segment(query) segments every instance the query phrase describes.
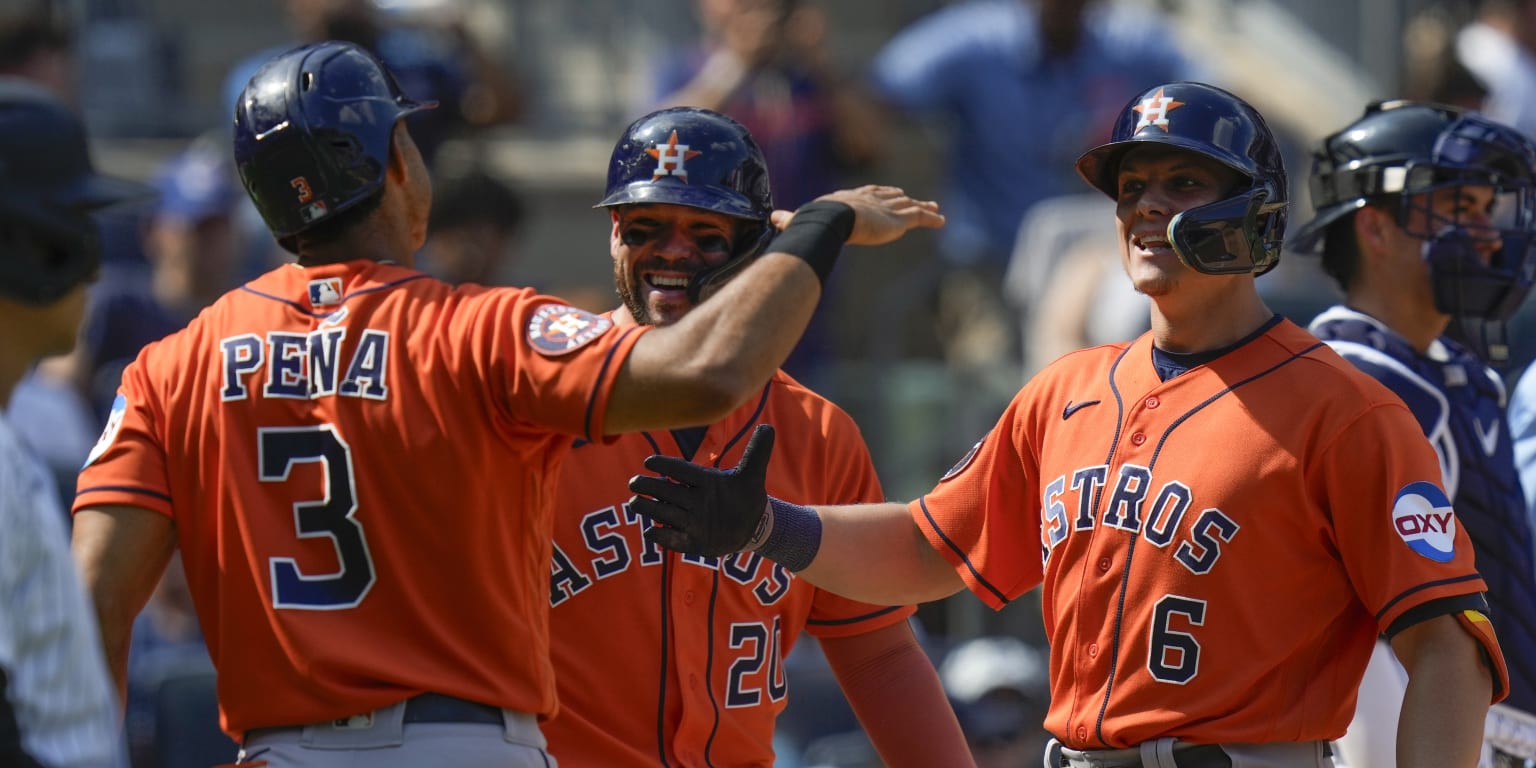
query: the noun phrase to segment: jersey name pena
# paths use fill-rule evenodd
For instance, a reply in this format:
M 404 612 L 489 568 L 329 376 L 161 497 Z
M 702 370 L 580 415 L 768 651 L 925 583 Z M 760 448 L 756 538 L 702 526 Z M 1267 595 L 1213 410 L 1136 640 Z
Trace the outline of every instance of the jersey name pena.
M 1203 743 L 1333 739 L 1341 735 L 1353 712 L 1353 692 L 1376 636 L 1413 607 L 1437 600 L 1479 600 L 1484 584 L 1473 567 L 1471 548 L 1439 485 L 1439 465 L 1410 414 L 1393 395 L 1290 322 L 1282 321 L 1245 346 L 1163 383 L 1151 364 L 1151 339 L 1071 353 L 1036 376 L 1012 403 L 969 462 L 910 506 L 917 524 L 980 598 L 999 607 L 1041 583 L 1052 666 L 1052 704 L 1045 726 L 1073 748 L 1125 747 L 1168 735 Z M 1200 703 L 1194 712 L 1166 706 L 1172 700 Z
M 125 372 L 114 416 L 81 476 L 75 507 L 124 503 L 158 511 L 174 518 L 187 574 L 219 678 L 223 725 L 229 731 L 325 721 L 362 713 L 426 690 L 548 716 L 556 708 L 546 618 L 550 477 L 575 437 L 599 439 L 614 378 L 643 328 L 592 332 L 554 358 L 538 350 L 526 332 L 537 316 L 573 316 L 562 303 L 525 289 L 453 288 L 412 269 L 358 261 L 307 268 L 283 266 L 226 295 L 180 332 L 147 347 Z
M 757 554 L 710 558 L 673 555 L 643 541 L 644 522 L 629 511 L 627 481 L 646 456 L 656 453 L 681 454 L 672 433 L 626 434 L 608 445 L 582 444 L 570 453 L 559 474 L 550 590 L 552 651 L 559 689 L 560 713 L 543 727 L 553 752 L 564 763 L 621 768 L 664 765 L 771 766 L 774 723 L 791 693 L 783 662 L 802 629 L 820 637 L 856 635 L 907 619 L 913 608 L 872 606 L 825 593 Z M 756 423 L 773 423 L 780 446 L 766 478 L 770 492 L 792 500 L 850 503 L 884 498 L 869 455 L 854 423 L 844 412 L 780 372 L 757 397 L 708 429 L 693 460 L 733 467 Z

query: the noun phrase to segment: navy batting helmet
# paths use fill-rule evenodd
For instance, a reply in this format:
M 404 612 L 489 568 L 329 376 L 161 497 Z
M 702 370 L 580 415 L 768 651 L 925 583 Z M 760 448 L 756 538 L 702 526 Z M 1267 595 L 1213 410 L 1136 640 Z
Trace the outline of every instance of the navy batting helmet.
M 698 301 L 704 288 L 729 276 L 763 250 L 774 231 L 770 221 L 773 205 L 766 162 L 760 149 L 745 127 L 725 115 L 703 108 L 679 107 L 655 111 L 635 121 L 626 130 L 612 151 L 604 199 L 594 207 L 609 207 L 634 204 L 682 205 L 723 214 L 743 220 L 730 260 L 698 276 L 689 284 L 690 299 Z
M 91 210 L 152 193 L 147 186 L 100 175 L 93 170 L 83 126 L 78 117 L 46 90 L 20 78 L 0 78 L 0 294 L 18 301 L 40 305 L 54 303 L 96 272 L 100 258 L 100 243 L 95 223 L 88 214 Z
M 1316 216 L 1303 227 L 1293 243 L 1299 250 L 1311 251 L 1324 241 L 1329 225 L 1371 203 L 1387 204 L 1403 230 L 1425 241 L 1424 257 L 1430 266 L 1436 304 L 1441 312 L 1461 317 L 1501 320 L 1513 313 L 1531 289 L 1536 262 L 1536 145 L 1513 129 L 1462 109 L 1439 104 L 1398 100 L 1372 103 L 1359 120 L 1325 139 L 1315 153 L 1311 189 Z M 1428 193 L 1465 186 L 1488 187 L 1496 192 L 1490 221 L 1464 222 L 1458 214 L 1436 214 L 1429 204 Z M 1477 248 L 1477 241 L 1499 241 L 1499 248 L 1485 264 Z
M 1197 82 L 1173 82 L 1152 88 L 1128 102 L 1112 130 L 1111 141 L 1088 151 L 1077 160 L 1076 169 L 1083 179 L 1112 198 L 1118 199 L 1118 168 L 1125 153 L 1146 143 L 1172 146 L 1208 157 L 1244 175 L 1249 181 L 1229 198 L 1178 213 L 1169 224 L 1169 241 L 1187 267 L 1209 274 L 1264 274 L 1279 262 L 1287 215 L 1288 186 L 1279 148 L 1261 115 L 1242 99 L 1220 88 Z
M 330 41 L 294 48 L 271 59 L 255 72 L 242 92 L 234 114 L 234 156 L 241 180 L 272 233 L 290 252 L 294 250 L 292 237 L 366 199 L 382 189 L 395 123 L 408 114 L 436 106 L 436 102 L 415 102 L 405 96 L 387 68 L 372 54 L 354 44 Z

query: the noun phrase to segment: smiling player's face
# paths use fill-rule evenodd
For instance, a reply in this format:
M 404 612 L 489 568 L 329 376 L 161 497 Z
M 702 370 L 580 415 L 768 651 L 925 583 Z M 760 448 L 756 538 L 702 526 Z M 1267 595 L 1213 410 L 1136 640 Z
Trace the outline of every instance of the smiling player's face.
M 1117 217 L 1123 265 L 1136 290 L 1153 297 L 1166 294 L 1181 280 L 1199 275 L 1182 263 L 1168 239 L 1168 228 L 1174 216 L 1184 211 L 1224 199 L 1242 178 L 1237 172 L 1214 160 L 1194 152 L 1161 146 L 1148 146 L 1131 150 L 1122 159 L 1118 169 L 1117 198 Z
M 641 324 L 667 325 L 680 319 L 695 306 L 688 298 L 687 285 L 696 274 L 720 265 L 730 258 L 737 220 L 725 215 L 683 205 L 625 205 L 614 210 L 611 251 L 614 262 L 616 289 L 628 311 Z

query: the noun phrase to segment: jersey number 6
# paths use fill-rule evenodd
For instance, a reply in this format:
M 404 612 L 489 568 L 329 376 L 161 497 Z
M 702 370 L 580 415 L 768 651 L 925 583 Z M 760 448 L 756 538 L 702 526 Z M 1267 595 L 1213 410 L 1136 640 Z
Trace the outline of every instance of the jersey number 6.
M 294 464 L 319 461 L 324 475 L 323 499 L 294 503 L 293 510 L 298 538 L 329 537 L 336 551 L 339 568 L 330 574 L 308 575 L 301 572 L 294 557 L 273 557 L 269 559 L 270 582 L 275 608 L 310 610 L 333 610 L 357 607 L 377 579 L 362 526 L 354 517 L 357 507 L 350 447 L 330 424 L 313 427 L 259 429 L 258 434 L 260 480 L 264 482 L 285 482 Z
M 1170 624 L 1174 616 L 1182 617 L 1190 626 L 1204 625 L 1207 605 L 1206 601 L 1170 594 L 1160 599 L 1154 606 L 1148 664 L 1149 673 L 1158 681 L 1181 685 L 1186 684 L 1198 674 L 1200 645 L 1192 634 L 1171 629 Z

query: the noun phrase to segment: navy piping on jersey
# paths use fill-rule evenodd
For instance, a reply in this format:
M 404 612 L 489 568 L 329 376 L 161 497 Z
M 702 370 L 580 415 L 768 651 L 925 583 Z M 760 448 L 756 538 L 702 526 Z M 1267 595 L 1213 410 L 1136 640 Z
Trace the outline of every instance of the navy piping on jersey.
M 713 766 L 712 751 L 714 741 L 719 729 L 721 720 L 720 709 L 713 685 L 713 667 L 715 660 L 715 616 L 720 586 L 720 557 L 715 557 L 711 581 L 711 587 L 708 614 L 707 645 L 705 679 L 705 686 L 710 704 L 713 720 L 709 735 L 704 746 L 704 758 L 706 766 Z
M 330 309 L 323 311 L 318 311 L 307 309 L 298 302 L 254 289 L 247 284 L 240 286 L 240 290 L 287 305 L 300 312 L 314 318 L 322 318 L 334 313 L 336 309 Z M 415 274 L 394 281 L 370 288 L 359 290 L 342 297 L 335 305 L 341 305 L 353 298 L 371 293 L 387 290 L 408 282 L 431 277 L 426 274 Z
M 720 586 L 720 567 L 722 558 L 716 556 L 711 581 L 711 591 L 709 603 L 706 666 L 706 681 L 712 681 L 716 647 L 714 634 L 715 624 L 715 614 Z M 729 439 L 714 461 L 715 468 L 719 468 L 721 459 L 742 439 L 749 429 L 753 428 L 765 409 L 772 381 L 763 387 L 757 406 L 752 415 L 738 432 Z M 721 716 L 719 703 L 716 698 L 712 682 L 706 684 L 711 708 L 713 723 L 704 750 L 705 765 L 713 766 L 712 752 L 713 744 L 721 723 Z M 772 643 L 770 642 L 767 651 L 771 653 Z
M 663 649 L 659 663 L 658 696 L 656 703 L 656 743 L 659 765 L 668 768 L 670 764 L 666 757 L 665 719 L 665 706 L 668 694 L 668 654 L 664 651 L 668 647 L 670 632 L 670 590 L 669 586 L 676 553 L 669 550 L 663 549 L 659 611 L 660 611 L 661 645 Z M 657 442 L 649 432 L 641 432 L 642 437 L 649 443 L 654 453 L 658 454 L 662 452 Z
M 955 553 L 979 585 L 986 589 L 1005 605 L 1012 601 L 1004 593 L 993 585 L 980 574 L 961 548 L 956 545 L 943 529 L 939 526 L 926 505 L 926 496 L 919 498 L 918 502 L 928 523 L 950 550 Z
M 1122 576 L 1121 587 L 1114 614 L 1114 635 L 1109 676 L 1104 700 L 1096 720 L 1095 733 L 1101 743 L 1107 744 L 1102 731 L 1103 722 L 1118 663 L 1118 652 L 1126 589 L 1130 573 L 1131 560 L 1136 544 L 1136 537 L 1132 537 L 1127 551 L 1125 566 Z M 1118 387 L 1116 373 L 1134 345 L 1128 345 L 1116 358 L 1108 373 L 1108 385 L 1113 396 L 1117 413 L 1113 437 L 1103 463 L 1106 468 L 1112 465 L 1117 451 L 1125 420 L 1124 398 Z M 1109 480 L 1106 474 L 1106 482 L 1095 489 L 1091 507 L 1094 520 L 1100 516 L 1104 492 Z M 1076 635 L 1077 627 L 1075 622 L 1072 631 Z M 1093 526 L 1096 533 L 1099 526 Z
M 160 499 L 168 503 L 174 503 L 170 495 L 135 486 L 105 485 L 107 486 L 95 486 L 77 490 L 76 498 L 89 493 L 111 491 L 118 491 L 141 494 Z
M 665 706 L 668 694 L 668 654 L 664 651 L 668 648 L 670 629 L 670 578 L 675 561 L 676 554 L 669 550 L 663 550 L 664 554 L 662 565 L 660 597 L 661 627 L 661 646 L 664 650 L 661 657 L 659 666 L 658 697 L 656 704 L 656 742 L 659 764 L 664 767 L 670 767 L 666 757 Z
M 859 616 L 833 620 L 818 620 L 808 619 L 806 623 L 809 626 L 839 626 L 853 624 L 882 616 L 901 609 L 903 606 L 888 606 Z
M 752 415 L 735 435 L 728 440 L 720 453 L 722 457 L 726 454 L 754 428 L 765 410 L 770 390 L 773 385 L 771 381 L 763 387 L 758 404 Z M 720 467 L 718 458 L 715 463 L 716 468 Z
M 1479 574 L 1475 573 L 1458 577 L 1428 582 L 1413 587 L 1396 596 L 1383 607 L 1375 616 L 1378 623 L 1395 604 L 1423 590 L 1439 586 L 1464 582 L 1481 578 Z
M 619 343 L 614 344 L 608 351 L 596 377 L 593 389 L 589 397 L 584 418 L 583 434 L 588 440 L 593 440 L 592 429 L 592 420 L 599 388 L 613 360 L 615 354 L 627 336 L 639 329 L 639 325 L 624 331 L 620 338 Z
M 1110 665 L 1103 698 L 1096 722 L 1096 735 L 1101 743 L 1108 745 L 1102 729 L 1114 688 L 1115 675 L 1118 668 L 1125 603 L 1134 554 L 1140 536 L 1132 536 L 1129 541 L 1115 613 Z M 1159 439 L 1147 466 L 1148 473 L 1153 471 L 1161 451 L 1172 432 L 1201 410 L 1240 387 L 1264 377 L 1326 345 L 1322 342 L 1317 342 L 1266 369 L 1226 387 L 1190 409 L 1171 423 Z M 1263 330 L 1227 350 L 1231 351 L 1255 341 L 1278 322 L 1278 317 L 1263 325 Z M 1121 400 L 1111 372 L 1111 387 L 1116 397 L 1117 407 Z M 1095 505 L 1095 518 L 1100 514 L 1097 503 Z M 1221 356 L 1200 363 L 1205 365 Z M 1118 445 L 1118 428 L 1114 445 Z M 1125 421 L 1122 409 L 1120 422 Z

